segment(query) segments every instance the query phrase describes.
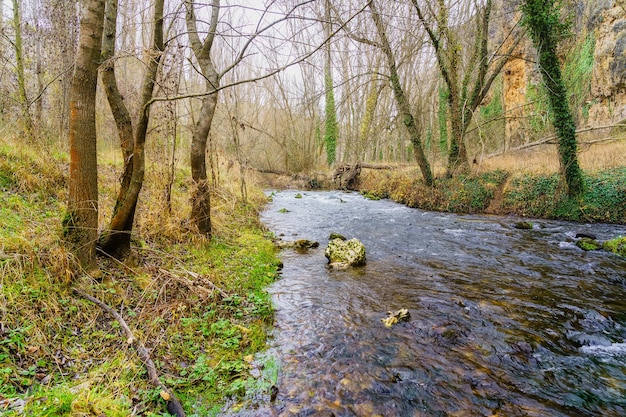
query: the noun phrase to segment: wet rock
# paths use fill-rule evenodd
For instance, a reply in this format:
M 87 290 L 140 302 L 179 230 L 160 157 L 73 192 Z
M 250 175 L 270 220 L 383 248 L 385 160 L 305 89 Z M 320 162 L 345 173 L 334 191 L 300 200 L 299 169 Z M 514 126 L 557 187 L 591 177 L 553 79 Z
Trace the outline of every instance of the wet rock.
M 594 240 L 598 239 L 597 238 L 594 234 L 584 232 L 580 232 L 575 235 L 575 238 L 586 238 Z
M 593 251 L 602 249 L 603 247 L 602 243 L 599 242 L 594 239 L 586 237 L 582 238 L 576 242 L 576 246 L 583 250 L 588 251 Z
M 365 265 L 366 261 L 366 255 L 365 246 L 359 240 L 355 238 L 346 241 L 336 238 L 329 242 L 327 247 L 325 250 L 325 255 L 331 266 L 336 267 L 358 266 Z
M 394 312 L 388 311 L 388 317 L 380 320 L 386 327 L 390 328 L 394 325 L 401 322 L 406 322 L 410 320 L 410 314 L 408 309 L 401 309 Z
M 329 240 L 339 239 L 343 241 L 345 241 L 347 240 L 346 237 L 340 234 L 335 232 L 331 232 L 329 238 Z
M 514 227 L 517 229 L 524 230 L 529 230 L 533 229 L 533 223 L 529 221 L 523 221 L 515 223 Z
M 276 246 L 280 248 L 292 248 L 297 249 L 304 250 L 312 248 L 315 248 L 319 246 L 318 242 L 305 239 L 301 239 L 294 241 L 283 241 L 281 240 L 276 242 Z

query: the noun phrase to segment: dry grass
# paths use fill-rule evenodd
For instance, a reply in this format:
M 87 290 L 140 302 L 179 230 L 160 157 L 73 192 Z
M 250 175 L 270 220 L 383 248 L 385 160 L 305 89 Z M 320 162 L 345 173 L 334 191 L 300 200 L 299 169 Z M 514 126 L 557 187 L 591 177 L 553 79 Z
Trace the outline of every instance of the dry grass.
M 492 157 L 482 161 L 477 169 L 480 173 L 500 169 L 515 173 L 549 174 L 559 172 L 559 165 L 556 145 L 542 145 L 536 147 Z M 599 142 L 591 144 L 583 143 L 579 145 L 579 162 L 583 171 L 591 173 L 625 165 L 626 158 L 626 135 L 618 139 Z

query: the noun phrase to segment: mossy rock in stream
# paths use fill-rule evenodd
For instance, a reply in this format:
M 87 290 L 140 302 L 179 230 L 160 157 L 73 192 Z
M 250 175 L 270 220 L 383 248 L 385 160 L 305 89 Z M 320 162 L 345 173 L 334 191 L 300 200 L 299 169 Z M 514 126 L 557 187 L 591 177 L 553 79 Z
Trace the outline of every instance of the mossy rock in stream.
M 331 265 L 335 267 L 358 266 L 365 265 L 366 261 L 366 255 L 365 246 L 358 239 L 354 238 L 346 241 L 337 238 L 330 241 L 325 251 L 325 255 Z
M 592 251 L 599 250 L 603 248 L 603 244 L 602 243 L 595 240 L 587 237 L 582 238 L 576 242 L 576 246 L 583 250 L 588 251 Z
M 331 232 L 329 236 L 329 241 L 332 240 L 337 239 L 341 239 L 339 240 L 345 241 L 347 240 L 346 237 L 340 234 L 335 232 Z
M 621 256 L 626 257 L 626 237 L 617 237 L 619 238 L 612 239 L 604 242 L 603 247 L 606 251 L 609 251 L 617 254 Z
M 318 242 L 305 239 L 300 239 L 295 241 L 277 241 L 275 245 L 282 249 L 287 248 L 292 248 L 296 249 L 305 250 L 311 248 L 315 248 L 319 246 Z

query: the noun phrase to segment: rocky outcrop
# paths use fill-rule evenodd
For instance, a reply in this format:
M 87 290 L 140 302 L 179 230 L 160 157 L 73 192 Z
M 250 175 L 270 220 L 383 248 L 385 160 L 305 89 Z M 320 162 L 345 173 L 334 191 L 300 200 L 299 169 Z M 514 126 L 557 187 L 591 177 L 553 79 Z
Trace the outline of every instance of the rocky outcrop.
M 366 261 L 366 254 L 365 247 L 359 240 L 355 238 L 348 240 L 344 240 L 337 238 L 329 241 L 327 248 L 325 250 L 325 255 L 332 267 L 339 268 L 343 268 L 351 266 L 358 266 L 365 265 Z
M 586 29 L 595 36 L 594 66 L 592 78 L 590 107 L 589 112 L 589 119 L 594 125 L 620 123 L 626 120 L 626 11 L 622 1 L 600 0 L 589 3 L 587 13 L 589 17 Z
M 593 68 L 591 75 L 589 94 L 580 101 L 579 108 L 572 109 L 578 117 L 578 129 L 600 127 L 626 123 L 626 2 L 618 0 L 597 0 L 593 1 L 571 3 L 569 12 L 574 17 L 573 38 L 568 41 L 573 44 L 564 46 L 561 52 L 567 54 L 574 43 L 581 42 L 589 36 L 593 43 Z M 503 110 L 507 116 L 505 123 L 505 149 L 522 145 L 539 138 L 532 137 L 529 119 L 537 111 L 528 106 L 534 98 L 530 96 L 529 86 L 541 83 L 536 63 L 536 52 L 529 39 L 525 39 L 517 47 L 502 72 L 502 90 Z M 519 0 L 498 1 L 498 15 L 504 17 L 494 25 L 500 29 L 494 31 L 493 35 L 495 43 L 504 42 L 504 49 L 513 42 L 513 38 L 507 38 L 520 18 Z

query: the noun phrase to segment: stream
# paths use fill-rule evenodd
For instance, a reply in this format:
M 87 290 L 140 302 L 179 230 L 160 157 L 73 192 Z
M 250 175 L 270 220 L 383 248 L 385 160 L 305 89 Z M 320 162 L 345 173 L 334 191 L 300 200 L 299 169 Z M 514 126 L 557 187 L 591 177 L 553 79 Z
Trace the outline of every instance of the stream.
M 516 230 L 517 218 L 435 213 L 408 208 L 390 201 L 371 201 L 356 193 L 291 191 L 272 193 L 273 200 L 262 214 L 262 221 L 283 241 L 306 239 L 318 241 L 321 246 L 301 253 L 289 248 L 280 253 L 284 264 L 281 278 L 270 289 L 276 309 L 275 328 L 269 354 L 280 363 L 273 402 L 266 396 L 245 410 L 230 415 L 251 416 L 626 416 L 626 259 L 604 252 L 584 252 L 575 246 L 577 232 L 593 233 L 600 241 L 626 234 L 626 225 L 583 224 L 533 219 L 533 230 Z M 323 252 L 332 231 L 361 240 L 367 249 L 367 266 L 345 270 L 329 269 Z M 408 308 L 411 319 L 387 329 L 381 322 L 388 312 Z

